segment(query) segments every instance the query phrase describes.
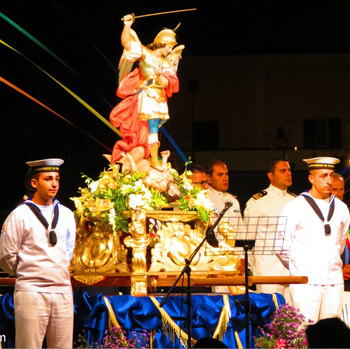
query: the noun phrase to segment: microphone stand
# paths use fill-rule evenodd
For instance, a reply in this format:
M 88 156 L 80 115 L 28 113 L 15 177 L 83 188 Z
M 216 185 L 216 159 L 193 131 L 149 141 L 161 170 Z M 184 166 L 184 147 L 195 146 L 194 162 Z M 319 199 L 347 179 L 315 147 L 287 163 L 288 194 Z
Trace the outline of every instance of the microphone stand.
M 202 241 L 192 253 L 188 259 L 185 259 L 185 265 L 180 274 L 165 296 L 162 300 L 159 306 L 163 307 L 173 290 L 176 286 L 178 282 L 184 275 L 186 272 L 187 278 L 187 297 L 186 301 L 187 305 L 187 312 L 188 334 L 188 343 L 187 347 L 190 348 L 192 347 L 191 338 L 192 327 L 191 324 L 191 307 L 192 303 L 191 298 L 191 287 L 190 283 L 191 269 L 190 265 L 192 261 L 201 248 L 208 239 L 209 235 L 213 234 L 214 230 L 217 226 L 223 217 L 226 212 L 232 205 L 232 201 L 228 201 L 225 203 L 225 207 L 221 212 L 219 216 L 213 225 L 208 228 Z

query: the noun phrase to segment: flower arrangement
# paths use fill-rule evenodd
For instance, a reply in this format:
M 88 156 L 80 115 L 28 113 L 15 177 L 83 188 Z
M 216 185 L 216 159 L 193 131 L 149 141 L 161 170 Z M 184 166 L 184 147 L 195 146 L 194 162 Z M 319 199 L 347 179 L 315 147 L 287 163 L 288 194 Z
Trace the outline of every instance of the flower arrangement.
M 79 188 L 80 196 L 71 198 L 74 202 L 76 208 L 75 215 L 77 219 L 85 218 L 92 221 L 99 221 L 112 227 L 114 234 L 118 231 L 128 232 L 128 220 L 119 214 L 124 211 L 140 208 L 147 210 L 159 210 L 168 205 L 168 201 L 162 193 L 144 184 L 143 181 L 147 174 L 146 172 L 140 172 L 136 171 L 132 173 L 128 171 L 120 172 L 118 164 L 111 164 L 108 170 L 101 172 L 97 181 L 95 181 L 83 174 L 87 187 L 83 188 Z M 182 210 L 186 210 L 197 211 L 200 219 L 205 222 L 209 222 L 209 217 L 212 206 L 209 200 L 205 197 L 205 193 L 198 188 L 193 187 L 190 180 L 186 176 L 191 172 L 185 171 L 181 176 L 168 164 L 170 172 L 181 193 L 178 207 Z
M 141 332 L 137 333 L 134 330 L 132 333 L 132 338 L 126 340 L 126 332 L 119 327 L 113 327 L 109 330 L 105 330 L 105 336 L 102 340 L 102 344 L 100 346 L 96 343 L 92 346 L 87 340 L 85 331 L 83 330 L 82 334 L 79 334 L 76 342 L 74 343 L 76 348 L 82 349 L 91 348 L 120 348 L 118 349 L 127 348 L 136 348 L 145 349 L 149 348 L 150 337 L 146 329 Z
M 280 309 L 276 310 L 270 323 L 261 328 L 261 335 L 254 338 L 256 348 L 308 348 L 308 345 L 305 330 L 308 325 L 313 322 L 310 320 L 306 321 L 306 318 L 296 309 L 288 304 L 280 306 Z
M 113 327 L 112 329 L 105 332 L 106 336 L 103 339 L 103 343 L 102 348 L 139 348 L 144 349 L 149 348 L 149 336 L 147 331 L 143 330 L 139 335 L 133 330 L 133 337 L 127 340 L 125 336 L 126 332 L 119 327 Z

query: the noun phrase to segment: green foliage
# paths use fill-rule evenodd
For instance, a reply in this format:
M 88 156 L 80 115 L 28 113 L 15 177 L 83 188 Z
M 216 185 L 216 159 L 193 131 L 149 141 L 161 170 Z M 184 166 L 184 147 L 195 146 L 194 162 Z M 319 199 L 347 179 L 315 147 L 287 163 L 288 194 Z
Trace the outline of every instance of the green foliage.
M 96 181 L 83 174 L 87 187 L 83 188 L 79 188 L 80 197 L 76 197 L 72 198 L 76 206 L 75 217 L 78 219 L 84 218 L 92 221 L 98 220 L 104 223 L 112 226 L 114 232 L 120 231 L 124 232 L 128 232 L 128 223 L 127 218 L 123 218 L 121 214 L 125 211 L 133 210 L 137 207 L 147 210 L 159 210 L 168 205 L 167 199 L 162 193 L 154 189 L 143 184 L 143 179 L 147 176 L 147 172 L 140 172 L 136 171 L 132 173 L 128 171 L 119 172 L 119 165 L 111 165 L 109 169 L 102 172 Z M 177 186 L 182 194 L 179 200 L 179 208 L 184 211 L 197 211 L 200 221 L 209 222 L 209 215 L 212 207 L 210 203 L 205 197 L 204 191 L 192 186 L 191 182 L 187 177 L 187 171 L 180 175 L 169 165 L 169 171 L 173 177 L 173 181 Z

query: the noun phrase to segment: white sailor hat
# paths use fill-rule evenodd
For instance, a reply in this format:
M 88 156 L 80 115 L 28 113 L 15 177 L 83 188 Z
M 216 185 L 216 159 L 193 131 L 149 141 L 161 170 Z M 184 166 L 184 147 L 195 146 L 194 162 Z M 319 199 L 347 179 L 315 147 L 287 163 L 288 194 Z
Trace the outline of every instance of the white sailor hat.
M 32 171 L 32 174 L 44 172 L 59 172 L 59 166 L 63 164 L 64 160 L 56 158 L 53 158 L 49 159 L 45 159 L 33 161 L 26 162 L 26 164 L 30 166 Z
M 308 165 L 309 170 L 314 169 L 334 169 L 335 165 L 339 163 L 340 161 L 339 159 L 332 157 L 318 157 L 314 158 L 308 159 L 303 159 Z

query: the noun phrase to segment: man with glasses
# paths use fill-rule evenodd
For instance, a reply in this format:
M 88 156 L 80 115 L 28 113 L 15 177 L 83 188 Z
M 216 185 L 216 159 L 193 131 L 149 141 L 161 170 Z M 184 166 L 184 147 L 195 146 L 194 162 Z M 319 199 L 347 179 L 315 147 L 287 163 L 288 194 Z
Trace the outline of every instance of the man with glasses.
M 208 184 L 206 172 L 205 168 L 197 164 L 189 163 L 186 170 L 191 171 L 192 175 L 187 175 L 187 178 L 191 180 L 193 185 L 203 190 L 208 189 L 209 185 Z
M 67 208 L 59 203 L 55 198 L 59 188 L 59 167 L 64 161 L 60 159 L 47 159 L 27 162 L 31 169 L 31 185 L 34 189 L 34 194 L 10 213 L 3 226 L 0 241 L 0 266 L 11 275 L 16 275 L 16 279 L 14 299 L 16 333 L 16 348 L 41 348 L 45 335 L 48 348 L 71 348 L 73 339 L 73 316 L 74 318 L 72 289 L 68 268 L 73 254 L 76 232 L 75 220 L 72 212 Z
M 308 178 L 312 186 L 308 192 L 304 192 L 292 201 L 284 206 L 280 216 L 287 217 L 286 227 L 285 231 L 276 232 L 284 239 L 283 251 L 279 255 L 280 259 L 290 271 L 292 276 L 308 276 L 308 284 L 291 284 L 290 289 L 294 307 L 299 308 L 301 313 L 307 318 L 316 322 L 321 319 L 333 317 L 340 317 L 342 308 L 344 291 L 341 255 L 345 247 L 350 219 L 348 207 L 332 194 L 333 177 L 335 164 L 340 163 L 338 159 L 330 157 L 322 157 L 303 160 L 308 164 L 309 174 Z

